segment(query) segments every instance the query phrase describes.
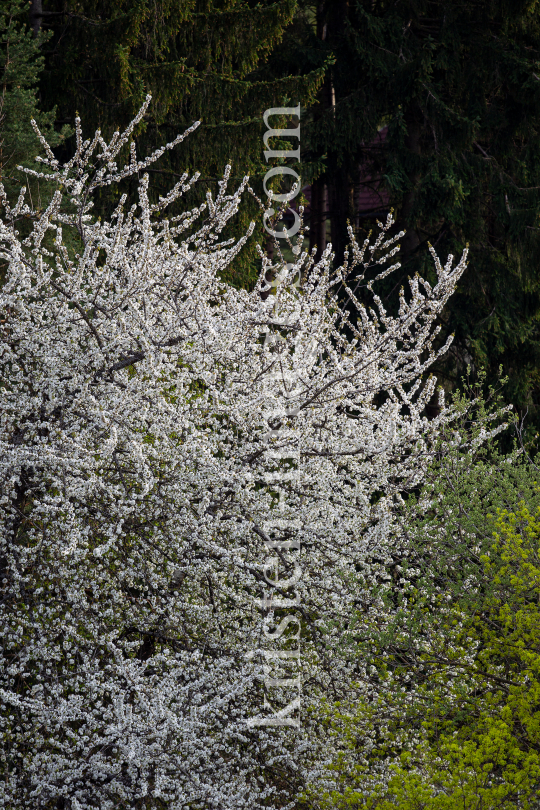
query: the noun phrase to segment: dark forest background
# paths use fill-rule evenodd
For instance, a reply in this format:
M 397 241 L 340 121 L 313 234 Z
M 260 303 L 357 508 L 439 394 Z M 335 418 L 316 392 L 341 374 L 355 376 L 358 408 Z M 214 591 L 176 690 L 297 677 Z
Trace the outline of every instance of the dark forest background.
M 302 106 L 300 170 L 311 245 L 320 252 L 330 240 L 338 263 L 343 259 L 349 222 L 360 239 L 393 207 L 398 227 L 407 231 L 401 250 L 402 269 L 384 291 L 389 307 L 406 278 L 418 272 L 429 278 L 433 272 L 427 244 L 433 244 L 442 260 L 470 245 L 470 265 L 442 320 L 441 339 L 456 334 L 451 352 L 437 369 L 440 382 L 451 392 L 470 368 L 472 377 L 485 368 L 489 385 L 506 376 L 505 395 L 524 417 L 529 440 L 540 429 L 540 11 L 537 2 L 478 0 L 277 0 L 30 0 L 3 0 L 0 9 L 0 175 L 9 196 L 17 193 L 21 180 L 17 165 L 30 165 L 40 146 L 29 122 L 34 117 L 60 156 L 70 153 L 74 118 L 79 113 L 87 136 L 99 126 L 107 135 L 130 120 L 149 92 L 153 104 L 136 134 L 139 153 L 148 153 L 200 118 L 202 126 L 152 171 L 153 193 L 160 194 L 184 171 L 201 171 L 198 194 L 217 184 L 228 161 L 232 161 L 234 178 L 250 173 L 254 188 L 262 194 L 262 179 L 269 166 L 263 158 L 263 111 L 272 106 Z M 272 250 L 259 223 L 250 248 L 235 266 L 231 282 L 249 287 L 258 273 L 256 242 Z M 256 203 L 249 197 L 236 225 L 239 233 L 256 214 Z M 98 215 L 115 203 L 109 198 L 98 201 Z M 46 200 L 46 186 L 29 190 Z

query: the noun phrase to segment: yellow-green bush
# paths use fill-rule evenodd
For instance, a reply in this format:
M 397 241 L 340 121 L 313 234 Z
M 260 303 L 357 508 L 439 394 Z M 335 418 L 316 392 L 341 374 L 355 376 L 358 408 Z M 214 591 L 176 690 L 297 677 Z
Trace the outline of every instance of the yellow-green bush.
M 527 467 L 529 477 L 527 497 L 512 508 L 496 507 L 484 514 L 483 532 L 490 527 L 489 538 L 476 554 L 474 530 L 467 535 L 472 550 L 468 560 L 454 558 L 454 565 L 461 570 L 461 582 L 469 583 L 462 596 L 439 591 L 434 603 L 417 589 L 416 604 L 410 588 L 408 610 L 423 617 L 413 644 L 415 655 L 403 663 L 396 645 L 371 649 L 372 662 L 377 672 L 376 687 L 359 684 L 359 699 L 355 704 L 329 706 L 326 720 L 337 752 L 328 768 L 326 786 L 312 793 L 311 800 L 317 806 L 369 810 L 531 810 L 540 806 L 540 508 L 537 501 L 540 490 Z M 477 488 L 468 500 L 461 498 L 461 513 L 474 509 Z

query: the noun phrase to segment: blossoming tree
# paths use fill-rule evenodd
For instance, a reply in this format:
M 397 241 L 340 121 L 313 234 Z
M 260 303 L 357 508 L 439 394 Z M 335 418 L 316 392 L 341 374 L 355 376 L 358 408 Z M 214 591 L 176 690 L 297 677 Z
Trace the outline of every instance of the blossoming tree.
M 333 270 L 330 249 L 318 262 L 297 243 L 294 265 L 262 259 L 260 281 L 252 292 L 229 287 L 220 277 L 251 234 L 234 244 L 220 236 L 249 187 L 247 178 L 230 194 L 226 174 L 216 198 L 180 214 L 178 201 L 197 179 L 184 176 L 166 196 L 150 204 L 146 169 L 165 149 L 142 161 L 137 158 L 131 132 L 145 114 L 146 106 L 123 134 L 83 141 L 79 121 L 74 158 L 61 165 L 43 139 L 42 171 L 32 173 L 57 187 L 46 211 L 38 211 L 21 196 L 13 208 L 4 196 L 0 255 L 8 268 L 0 296 L 0 379 L 1 627 L 2 801 L 7 808 L 221 808 L 285 806 L 296 784 L 295 746 L 302 735 L 298 684 L 303 673 L 324 683 L 325 658 L 359 594 L 357 562 L 385 549 L 395 501 L 421 482 L 441 430 L 455 415 L 440 399 L 441 413 L 429 422 L 424 412 L 436 383 L 424 375 L 435 358 L 435 322 L 465 268 L 466 256 L 443 267 L 433 253 L 438 282 L 433 287 L 416 276 L 394 316 L 387 313 L 373 286 L 398 265 L 388 266 L 399 248 L 390 217 L 373 242 L 352 242 L 344 265 Z M 131 206 L 124 194 L 108 222 L 92 218 L 92 194 L 139 175 L 138 202 Z M 20 220 L 32 222 L 28 237 L 19 235 Z

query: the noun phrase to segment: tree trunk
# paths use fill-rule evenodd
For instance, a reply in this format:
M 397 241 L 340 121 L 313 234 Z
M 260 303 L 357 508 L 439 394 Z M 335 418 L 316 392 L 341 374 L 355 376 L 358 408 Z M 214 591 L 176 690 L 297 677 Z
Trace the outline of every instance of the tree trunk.
M 398 217 L 399 229 L 407 231 L 401 242 L 401 248 L 402 256 L 405 261 L 409 258 L 419 245 L 421 240 L 417 231 L 413 228 L 414 218 L 414 211 L 418 189 L 421 178 L 418 167 L 413 165 L 418 163 L 421 153 L 421 112 L 417 107 L 407 111 L 405 118 L 407 125 L 407 135 L 405 139 L 405 144 L 411 155 L 411 170 L 408 175 L 410 184 L 409 190 L 404 194 Z
M 329 203 L 328 214 L 331 221 L 331 234 L 332 246 L 335 257 L 335 264 L 340 265 L 343 261 L 345 248 L 348 242 L 347 225 L 350 214 L 349 203 L 351 184 L 348 178 L 348 170 L 346 166 L 341 164 L 337 152 L 328 153 L 328 161 L 329 169 L 327 182 Z M 343 44 L 343 40 L 346 34 L 346 24 L 349 14 L 349 0 L 333 0 L 327 4 L 326 14 L 328 22 L 327 37 L 333 48 L 337 51 Z M 336 110 L 336 104 L 340 102 L 336 95 L 333 80 L 331 74 L 323 88 L 326 92 L 326 109 L 332 110 L 335 126 L 339 126 L 339 116 Z
M 313 183 L 311 187 L 311 205 L 310 228 L 310 250 L 317 246 L 317 251 L 316 256 L 318 261 L 326 247 L 326 227 L 328 204 L 327 188 L 323 177 Z
M 29 22 L 35 37 L 37 37 L 40 31 L 43 15 L 42 0 L 30 0 L 29 7 Z
M 331 236 L 332 246 L 335 257 L 335 264 L 338 266 L 342 264 L 346 247 L 349 241 L 347 229 L 348 221 L 352 213 L 349 208 L 351 185 L 348 176 L 348 172 L 345 166 L 335 167 L 332 172 L 331 196 L 330 200 Z

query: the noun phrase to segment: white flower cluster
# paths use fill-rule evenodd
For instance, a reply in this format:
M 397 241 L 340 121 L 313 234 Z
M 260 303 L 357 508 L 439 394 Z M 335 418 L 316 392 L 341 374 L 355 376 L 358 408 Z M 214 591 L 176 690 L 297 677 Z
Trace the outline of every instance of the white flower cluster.
M 295 745 L 302 745 L 302 731 L 250 728 L 246 719 L 261 712 L 265 698 L 261 674 L 268 637 L 260 612 L 262 593 L 274 587 L 283 599 L 299 594 L 305 674 L 315 684 L 361 589 L 358 564 L 384 546 L 391 530 L 393 502 L 421 482 L 441 428 L 454 417 L 440 398 L 440 414 L 429 422 L 424 411 L 436 384 L 424 374 L 434 359 L 435 322 L 464 270 L 466 257 L 442 267 L 435 256 L 436 285 L 414 278 L 392 317 L 371 289 L 398 248 L 390 217 L 373 243 L 352 244 L 345 265 L 333 271 L 330 249 L 319 262 L 299 249 L 294 266 L 272 267 L 264 259 L 258 286 L 251 292 L 233 288 L 220 279 L 248 238 L 224 240 L 220 234 L 238 209 L 248 178 L 230 195 L 226 174 L 216 198 L 179 215 L 178 201 L 196 179 L 185 177 L 155 205 L 148 200 L 148 176 L 140 178 L 137 203 L 129 207 L 124 194 L 108 222 L 92 217 L 92 192 L 140 173 L 165 150 L 139 162 L 132 147 L 127 164 L 117 165 L 145 108 L 123 134 L 83 142 L 79 122 L 75 157 L 61 166 L 45 142 L 44 171 L 35 174 L 57 185 L 47 210 L 38 213 L 21 197 L 12 210 L 3 194 L 4 213 L 0 228 L 0 258 L 8 266 L 0 297 L 0 505 L 1 513 L 0 580 L 2 769 L 1 803 L 8 808 L 216 808 L 233 810 L 287 805 L 287 796 L 298 787 Z M 264 528 L 276 505 L 275 479 L 281 475 L 280 517 L 270 538 Z M 278 689 L 272 697 L 275 712 L 290 699 Z M 268 577 L 268 555 L 281 567 L 278 579 Z M 275 552 L 278 539 L 302 553 Z M 17 229 L 30 221 L 32 230 L 23 239 Z M 270 275 L 276 278 L 271 295 L 264 297 Z

